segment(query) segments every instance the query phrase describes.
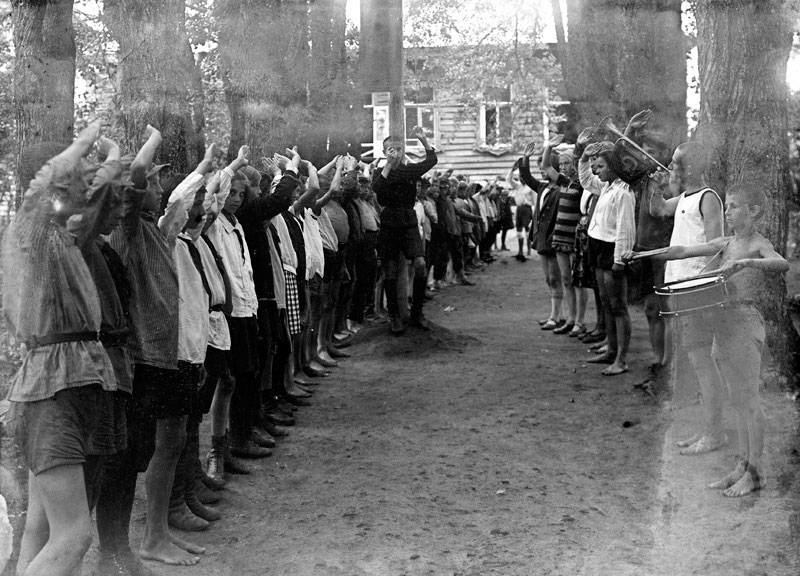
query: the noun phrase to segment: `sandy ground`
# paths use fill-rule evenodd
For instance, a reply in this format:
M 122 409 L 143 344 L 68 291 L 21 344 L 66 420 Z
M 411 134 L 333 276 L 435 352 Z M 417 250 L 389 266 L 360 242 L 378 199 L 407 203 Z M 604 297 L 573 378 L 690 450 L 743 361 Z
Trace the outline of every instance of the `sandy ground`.
M 629 374 L 607 379 L 589 359 L 588 347 L 573 339 L 541 331 L 535 321 L 547 314 L 547 300 L 538 261 L 519 263 L 503 252 L 501 259 L 473 277 L 479 286 L 447 288 L 425 310 L 437 327 L 428 334 L 411 330 L 399 338 L 389 336 L 383 324 L 359 332 L 351 358 L 318 386 L 313 406 L 298 411 L 298 423 L 269 460 L 257 463 L 258 474 L 233 482 L 221 508 L 226 516 L 207 532 L 191 536 L 209 550 L 195 568 L 152 567 L 160 574 L 388 575 L 421 574 L 466 576 L 556 574 L 675 575 L 798 574 L 797 431 L 795 405 L 782 391 L 766 386 L 763 399 L 769 423 L 766 452 L 767 488 L 754 495 L 731 501 L 703 487 L 732 464 L 735 444 L 707 456 L 679 456 L 672 440 L 694 427 L 700 407 L 692 384 L 676 384 L 670 401 L 652 399 L 633 389 L 650 362 L 643 313 L 634 309 L 634 337 Z M 730 438 L 736 438 L 730 411 L 726 419 Z M 144 517 L 137 507 L 135 532 L 140 532 Z
M 642 379 L 650 361 L 643 313 L 633 309 L 634 333 L 629 373 L 611 378 L 600 376 L 601 367 L 584 363 L 591 355 L 580 341 L 540 330 L 535 321 L 547 315 L 548 303 L 538 261 L 518 262 L 505 252 L 488 270 L 473 274 L 477 287 L 448 287 L 426 306 L 426 314 L 437 326 L 429 333 L 410 330 L 402 337 L 390 337 L 384 324 L 360 331 L 347 359 L 316 387 L 312 406 L 298 410 L 297 423 L 268 459 L 255 463 L 256 474 L 233 480 L 220 507 L 225 517 L 206 532 L 185 536 L 209 549 L 197 566 L 185 569 L 148 563 L 157 574 L 227 575 L 442 575 L 457 576 L 604 575 L 767 575 L 800 573 L 797 463 L 799 456 L 795 402 L 769 384 L 763 392 L 767 416 L 766 489 L 735 501 L 703 487 L 732 464 L 736 445 L 700 457 L 679 456 L 672 442 L 694 428 L 700 408 L 695 390 L 688 382 L 676 386 L 670 400 L 649 398 L 632 387 Z M 134 511 L 134 540 L 140 536 L 144 520 L 141 500 Z M 729 435 L 735 439 L 732 414 L 725 413 Z M 90 574 L 96 553 L 92 549 L 84 573 Z

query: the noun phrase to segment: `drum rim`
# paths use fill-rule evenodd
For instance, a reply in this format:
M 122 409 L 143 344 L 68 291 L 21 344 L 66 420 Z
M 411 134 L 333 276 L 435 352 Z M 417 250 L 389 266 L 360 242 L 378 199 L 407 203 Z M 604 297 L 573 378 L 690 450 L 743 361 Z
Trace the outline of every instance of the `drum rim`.
M 682 293 L 690 293 L 695 291 L 708 289 L 710 286 L 719 285 L 724 285 L 727 283 L 722 275 L 707 277 L 708 282 L 691 286 L 686 288 L 682 288 L 675 286 L 691 280 L 706 280 L 702 278 L 698 279 L 689 278 L 685 279 L 666 283 L 654 287 L 657 294 L 672 294 L 677 293 L 678 289 Z

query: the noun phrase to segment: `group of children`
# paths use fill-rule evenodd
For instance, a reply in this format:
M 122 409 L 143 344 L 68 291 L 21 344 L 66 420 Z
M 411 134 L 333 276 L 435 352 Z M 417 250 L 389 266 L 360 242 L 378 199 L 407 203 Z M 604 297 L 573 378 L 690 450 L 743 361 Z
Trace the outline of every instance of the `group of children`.
M 501 183 L 470 183 L 447 172 L 423 179 L 437 161 L 421 127 L 413 131 L 427 151 L 424 162 L 409 163 L 401 142 L 384 141 L 386 164 L 370 171 L 351 156 L 339 156 L 318 170 L 292 147 L 252 167 L 247 146 L 222 170 L 214 170 L 214 145 L 190 175 L 169 173 L 153 162 L 162 136 L 149 125 L 138 153 L 126 156 L 92 124 L 69 145 L 43 144 L 26 151 L 19 170 L 27 193 L 3 239 L 4 311 L 10 330 L 26 346 L 22 365 L 11 386 L 7 424 L 29 466 L 29 505 L 17 569 L 19 574 L 72 574 L 92 542 L 91 511 L 95 509 L 101 554 L 99 573 L 149 574 L 139 558 L 181 565 L 194 565 L 203 549 L 172 532 L 202 530 L 221 516 L 210 504 L 232 475 L 251 472 L 242 459 L 266 457 L 293 418 L 294 407 L 308 405 L 313 378 L 327 375 L 367 316 L 381 306 L 385 292 L 391 333 L 405 330 L 397 284 L 403 258 L 412 263 L 411 325 L 429 330 L 422 302 L 446 284 L 448 266 L 460 284 L 471 285 L 468 273 L 491 262 L 498 233 L 512 229 L 511 196 Z M 557 149 L 559 136 L 544 145 L 540 181 L 530 173 L 531 144 L 517 163 L 521 184 L 509 173 L 520 232 L 526 231 L 526 206 L 530 206 L 530 243 L 540 256 L 552 308 L 540 328 L 605 346 L 593 361 L 610 364 L 603 375 L 624 373 L 630 332 L 627 298 L 630 263 L 652 254 L 641 234 L 657 220 L 675 219 L 670 242 L 655 258 L 685 261 L 684 267 L 651 270 L 640 282 L 651 286 L 697 274 L 711 264 L 728 285 L 731 299 L 722 307 L 687 316 L 677 325 L 676 338 L 693 353 L 708 416 L 703 431 L 680 445 L 691 455 L 724 445 L 720 399 L 729 396 L 738 415 L 742 456 L 731 475 L 711 485 L 737 497 L 760 487 L 764 420 L 758 400 L 759 368 L 765 328 L 756 306 L 768 274 L 785 271 L 789 265 L 754 228 L 767 203 L 757 186 L 740 185 L 727 191 L 725 216 L 734 236 L 721 236 L 721 198 L 701 183 L 707 162 L 699 144 L 682 144 L 674 153 L 667 184 L 660 174 L 630 176 L 612 143 L 594 141 L 584 132 L 576 149 Z M 131 552 L 128 534 L 137 476 L 146 471 L 146 526 L 138 554 Z M 210 414 L 212 437 L 205 468 L 201 465 L 199 427 L 204 414 Z M 590 290 L 599 302 L 597 327 L 590 332 L 583 322 Z M 86 161 L 96 143 L 99 166 Z M 669 358 L 654 345 L 658 365 Z
M 632 333 L 628 301 L 642 301 L 648 321 L 648 334 L 655 359 L 648 378 L 639 385 L 651 393 L 667 372 L 666 367 L 673 362 L 673 348 L 686 355 L 699 380 L 704 410 L 704 424 L 696 435 L 678 442 L 682 455 L 702 454 L 727 444 L 722 421 L 723 401 L 727 397 L 736 412 L 740 452 L 733 473 L 708 485 L 733 498 L 747 494 L 762 487 L 761 455 L 763 450 L 764 420 L 759 397 L 761 356 L 765 337 L 764 321 L 757 306 L 764 301 L 770 276 L 788 271 L 788 263 L 755 228 L 768 207 L 766 197 L 756 181 L 733 185 L 722 197 L 704 183 L 709 161 L 704 145 L 693 141 L 681 144 L 673 152 L 668 170 L 656 170 L 657 162 L 670 152 L 658 133 L 646 129 L 652 113 L 644 111 L 632 117 L 624 134 L 632 141 L 638 140 L 646 158 L 632 162 L 623 145 L 605 140 L 605 135 L 590 128 L 581 133 L 575 146 L 552 152 L 562 143 L 560 134 L 545 143 L 540 161 L 541 181 L 530 174 L 530 159 L 536 147 L 531 143 L 512 169 L 519 169 L 520 181 L 517 193 L 518 229 L 524 229 L 525 221 L 520 222 L 520 201 L 532 204 L 529 244 L 538 253 L 551 298 L 550 316 L 539 322 L 541 329 L 572 336 L 594 344 L 595 355 L 587 362 L 608 364 L 601 374 L 611 376 L 628 372 L 626 357 Z M 726 297 L 717 305 L 687 305 L 686 310 L 667 310 L 656 294 L 656 288 L 709 277 L 725 285 Z M 599 316 L 591 333 L 583 324 L 589 288 L 595 292 Z M 663 312 L 675 318 L 669 331 Z M 524 260 L 522 238 L 517 259 Z M 724 236 L 725 224 L 732 235 Z

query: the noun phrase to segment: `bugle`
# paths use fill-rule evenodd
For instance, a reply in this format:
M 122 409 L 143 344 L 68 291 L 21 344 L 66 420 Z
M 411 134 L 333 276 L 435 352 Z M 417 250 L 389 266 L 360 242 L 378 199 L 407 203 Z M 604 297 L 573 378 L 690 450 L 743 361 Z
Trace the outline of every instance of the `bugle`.
M 605 116 L 600 122 L 597 128 L 597 132 L 604 133 L 610 133 L 618 138 L 616 145 L 619 145 L 620 140 L 641 154 L 661 168 L 668 172 L 669 172 L 669 168 L 665 166 L 654 157 L 643 149 L 631 139 L 624 135 L 614 124 L 611 116 Z

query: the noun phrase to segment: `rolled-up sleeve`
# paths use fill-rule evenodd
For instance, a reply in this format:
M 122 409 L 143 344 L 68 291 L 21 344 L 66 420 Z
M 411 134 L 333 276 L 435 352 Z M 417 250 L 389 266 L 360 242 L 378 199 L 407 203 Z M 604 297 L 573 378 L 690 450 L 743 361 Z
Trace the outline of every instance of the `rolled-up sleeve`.
M 617 199 L 618 201 L 616 219 L 616 230 L 617 234 L 615 242 L 614 255 L 614 262 L 617 264 L 624 264 L 622 257 L 625 253 L 633 249 L 636 237 L 635 218 L 635 202 L 634 195 L 625 184 L 625 188 L 617 191 Z

